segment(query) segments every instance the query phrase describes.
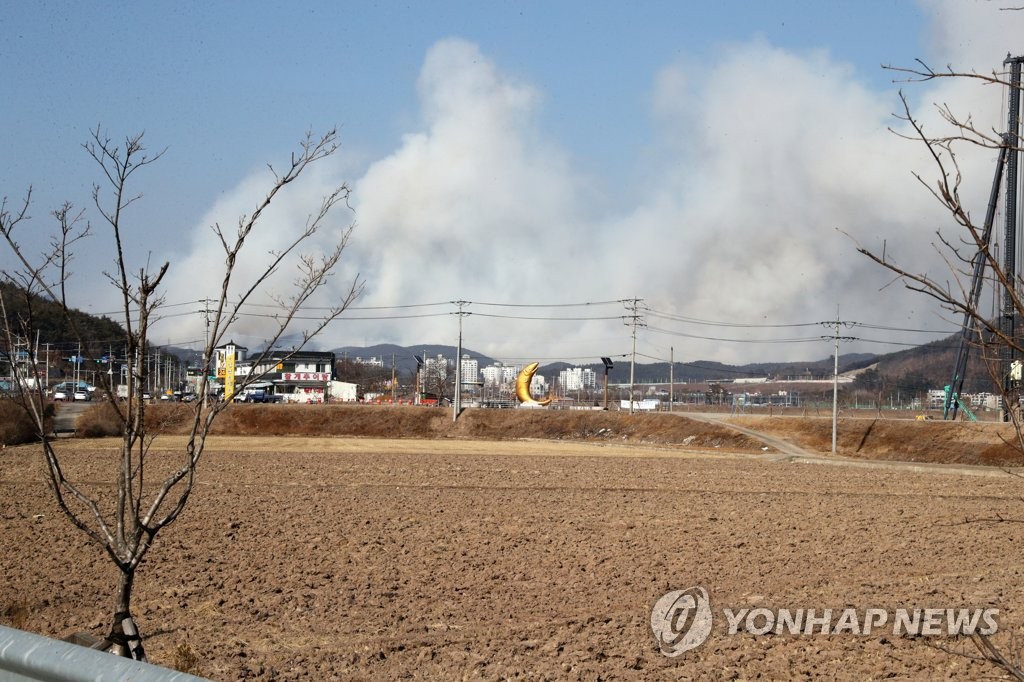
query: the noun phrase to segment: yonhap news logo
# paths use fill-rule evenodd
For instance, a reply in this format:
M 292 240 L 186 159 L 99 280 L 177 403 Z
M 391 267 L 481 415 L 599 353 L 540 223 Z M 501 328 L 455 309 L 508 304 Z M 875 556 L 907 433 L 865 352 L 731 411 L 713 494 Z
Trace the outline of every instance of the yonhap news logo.
M 657 601 L 652 610 L 650 621 L 652 631 L 658 643 L 660 651 L 667 656 L 675 657 L 702 644 L 708 636 L 711 630 L 713 618 L 707 591 L 702 587 L 697 586 L 685 589 L 668 592 Z
M 998 608 L 898 608 L 891 610 L 880 608 L 758 608 L 722 608 L 726 636 L 733 636 L 745 633 L 752 635 L 846 635 L 865 636 L 889 634 L 894 636 L 951 637 L 995 634 L 998 629 Z M 675 657 L 702 644 L 710 635 L 714 619 L 707 590 L 699 585 L 682 590 L 670 591 L 658 599 L 652 609 L 650 620 L 651 630 L 661 652 L 666 656 Z

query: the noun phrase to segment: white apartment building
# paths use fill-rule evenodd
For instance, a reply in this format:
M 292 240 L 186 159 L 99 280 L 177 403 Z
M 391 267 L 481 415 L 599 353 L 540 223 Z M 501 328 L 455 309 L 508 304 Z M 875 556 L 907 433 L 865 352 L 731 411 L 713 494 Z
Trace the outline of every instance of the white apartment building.
M 424 378 L 443 378 L 447 376 L 448 370 L 450 363 L 449 359 L 440 354 L 435 358 L 424 358 L 423 374 Z
M 519 365 L 505 365 L 501 363 L 496 363 L 480 370 L 484 384 L 490 386 L 499 386 L 514 383 L 519 373 L 523 367 Z
M 570 391 L 592 389 L 597 388 L 597 376 L 593 369 L 587 368 L 575 367 L 563 370 L 559 374 L 559 385 L 563 391 Z
M 480 373 L 478 360 L 469 356 L 465 355 L 461 357 L 460 379 L 462 383 L 472 383 L 478 380 Z
M 488 386 L 495 386 L 500 385 L 501 374 L 500 367 L 493 365 L 491 365 L 479 370 L 484 384 Z
M 514 383 L 522 369 L 522 365 L 502 365 L 501 379 L 502 383 Z

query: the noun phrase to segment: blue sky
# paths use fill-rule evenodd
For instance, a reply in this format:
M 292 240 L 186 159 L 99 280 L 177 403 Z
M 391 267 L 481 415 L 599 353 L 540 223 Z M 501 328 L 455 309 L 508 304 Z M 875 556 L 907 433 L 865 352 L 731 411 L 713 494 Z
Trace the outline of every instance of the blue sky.
M 938 217 L 909 175 L 922 164 L 920 154 L 885 131 L 898 104 L 893 77 L 880 64 L 906 65 L 918 58 L 983 70 L 996 68 L 1022 31 L 1019 13 L 1001 12 L 994 4 L 949 1 L 718 2 L 144 3 L 13 3 L 0 19 L 0 56 L 5 66 L 0 195 L 15 197 L 34 186 L 33 234 L 48 231 L 47 211 L 66 199 L 86 208 L 97 169 L 80 147 L 98 123 L 116 139 L 144 129 L 149 148 L 168 152 L 138 180 L 143 197 L 131 212 L 134 257 L 172 260 L 167 302 L 180 303 L 213 294 L 198 273 L 209 272 L 209 223 L 234 220 L 266 186 L 265 164 L 284 160 L 305 131 L 339 126 L 344 149 L 274 217 L 268 229 L 279 232 L 308 210 L 318 187 L 340 178 L 352 186 L 354 214 L 338 216 L 357 225 L 346 273 L 367 277 L 367 307 L 456 300 L 535 305 L 641 297 L 656 311 L 693 319 L 791 323 L 829 319 L 839 303 L 851 319 L 894 326 L 949 328 L 928 305 L 894 291 L 881 310 L 876 299 L 887 278 L 863 262 L 837 228 L 873 243 L 906 244 L 909 261 L 930 268 L 913 246 L 933 232 Z M 629 341 L 621 326 L 596 320 L 570 326 L 495 318 L 467 329 L 467 344 L 499 357 L 608 355 Z M 824 357 L 826 345 L 745 342 L 771 333 L 752 327 L 737 343 L 714 341 L 722 330 L 673 322 L 672 333 L 647 333 L 648 354 L 727 360 Z M 332 325 L 325 345 L 454 343 L 452 318 L 438 317 Z M 84 251 L 77 266 L 83 309 L 108 309 L 111 293 L 99 273 L 108 266 L 109 250 L 99 242 Z M 957 90 L 910 85 L 909 96 L 922 105 Z M 164 332 L 167 342 L 189 341 L 199 315 Z M 999 100 L 972 92 L 955 101 L 999 113 Z M 258 346 L 256 323 L 238 331 Z
M 289 149 L 304 130 L 340 126 L 345 145 L 370 158 L 388 153 L 417 122 L 416 81 L 427 50 L 440 39 L 458 37 L 475 43 L 510 75 L 529 81 L 544 93 L 539 126 L 570 153 L 618 182 L 626 179 L 652 140 L 649 107 L 656 71 L 679 59 L 701 64 L 741 43 L 760 40 L 800 52 L 822 49 L 856 69 L 856 77 L 879 88 L 891 87 L 892 75 L 879 68 L 880 63 L 906 64 L 921 54 L 922 14 L 913 1 L 781 2 L 533 3 L 272 3 L 230 2 L 200 3 L 14 3 L 0 20 L 0 50 L 8 73 L 3 120 L 10 152 L 1 179 L 8 195 L 27 182 L 61 195 L 63 187 L 90 186 L 89 162 L 75 150 L 98 122 L 116 136 L 144 129 L 153 145 L 170 149 L 160 180 L 174 182 L 170 192 L 195 197 L 190 217 L 197 219 L 217 191 L 225 191 L 240 175 Z

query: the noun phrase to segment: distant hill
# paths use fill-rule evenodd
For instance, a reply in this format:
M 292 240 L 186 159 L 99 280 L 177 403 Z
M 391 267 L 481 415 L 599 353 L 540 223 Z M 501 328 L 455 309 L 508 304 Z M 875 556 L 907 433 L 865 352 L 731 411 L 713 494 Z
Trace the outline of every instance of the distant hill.
M 752 377 L 831 376 L 834 361 L 830 357 L 818 361 L 783 363 L 754 363 L 737 366 L 711 361 L 675 362 L 673 376 L 676 382 L 697 382 L 711 380 L 727 380 L 739 377 Z M 410 372 L 416 369 L 416 356 L 434 357 L 441 355 L 453 360 L 457 350 L 455 346 L 427 344 L 413 347 L 405 347 L 392 344 L 380 344 L 367 347 L 345 346 L 333 350 L 340 360 L 360 358 L 365 360 L 376 358 L 382 361 L 385 367 L 390 367 L 393 361 L 398 372 Z M 638 362 L 634 369 L 634 380 L 638 383 L 669 382 L 669 362 L 647 363 Z M 543 363 L 538 372 L 547 377 L 556 377 L 560 371 L 573 367 L 589 368 L 604 377 L 604 365 L 600 361 L 589 364 L 575 364 L 564 362 Z M 609 374 L 610 383 L 628 383 L 630 367 L 628 360 L 618 359 Z M 878 356 L 868 354 L 841 355 L 841 370 L 872 361 Z M 481 367 L 495 363 L 494 359 L 469 348 L 463 348 L 463 354 L 477 359 Z
M 959 334 L 954 334 L 946 338 L 878 357 L 871 366 L 883 376 L 921 378 L 932 387 L 939 388 L 951 382 L 959 339 Z M 965 373 L 964 392 L 968 393 L 993 390 L 993 383 L 979 348 L 972 348 L 968 357 L 967 369 Z
M 915 388 L 926 387 L 940 388 L 950 381 L 958 337 L 954 336 L 887 354 L 853 353 L 840 355 L 840 372 L 873 369 L 893 383 Z M 747 377 L 784 379 L 827 378 L 833 374 L 834 360 L 829 356 L 818 360 L 795 362 L 766 362 L 731 365 L 710 360 L 676 361 L 671 375 L 676 382 L 726 381 Z M 391 344 L 381 344 L 367 347 L 346 346 L 333 350 L 340 358 L 379 358 L 389 368 L 393 359 L 398 372 L 415 372 L 417 355 L 431 357 L 439 355 L 454 359 L 457 350 L 454 346 L 429 344 L 407 347 Z M 965 391 L 970 392 L 991 390 L 991 381 L 977 350 L 973 350 L 966 374 Z M 634 382 L 639 383 L 665 383 L 669 381 L 669 362 L 638 362 L 634 370 Z M 563 362 L 552 362 L 541 365 L 539 373 L 549 378 L 556 377 L 561 370 L 576 366 L 590 368 L 603 379 L 605 369 L 602 363 L 574 364 Z M 609 383 L 620 384 L 629 383 L 630 364 L 628 360 L 617 359 L 609 375 Z M 477 359 L 482 368 L 494 362 L 493 358 L 465 347 L 463 353 Z
M 870 370 L 894 383 L 904 386 L 940 388 L 950 382 L 958 339 L 957 334 L 943 339 L 883 355 L 853 353 L 840 355 L 840 371 Z M 833 360 L 831 356 L 817 360 L 796 362 L 766 362 L 731 365 L 710 360 L 676 361 L 670 372 L 676 382 L 726 381 L 746 377 L 789 379 L 830 377 L 833 371 Z M 339 360 L 378 358 L 386 369 L 394 366 L 397 372 L 404 375 L 414 372 L 417 366 L 416 356 L 435 357 L 439 355 L 454 359 L 457 349 L 451 345 L 424 344 L 413 346 L 379 344 L 367 347 L 343 346 L 333 350 Z M 64 355 L 75 349 L 74 334 L 61 315 L 58 304 L 37 297 L 33 299 L 34 323 L 42 341 L 54 344 L 66 342 L 67 348 L 51 345 L 51 350 Z M 115 355 L 123 340 L 124 330 L 113 320 L 75 311 L 75 319 L 88 338 L 95 341 L 93 349 L 81 349 L 89 357 L 101 357 L 112 347 Z M 979 351 L 972 348 L 964 390 L 970 392 L 992 390 L 992 383 Z M 669 381 L 670 369 L 668 362 L 637 362 L 633 378 L 636 383 L 664 383 Z M 0 283 L 9 320 L 14 321 L 25 311 L 25 298 L 19 288 L 9 283 Z M 596 358 L 593 364 L 575 365 L 565 362 L 550 362 L 541 366 L 539 372 L 550 379 L 556 377 L 561 370 L 574 366 L 588 367 L 603 379 L 605 368 Z M 617 358 L 609 376 L 610 383 L 629 383 L 630 367 L 628 360 Z M 493 364 L 495 359 L 469 348 L 464 348 L 463 353 L 478 360 L 481 367 Z M 197 356 L 194 350 L 168 348 L 167 352 L 192 360 Z
M 435 358 L 439 355 L 454 360 L 458 349 L 454 346 L 430 344 L 406 347 L 393 344 L 378 344 L 367 347 L 345 346 L 332 349 L 339 360 L 352 360 L 359 358 L 366 360 L 376 358 L 382 361 L 385 367 L 390 368 L 394 364 L 396 370 L 399 374 L 413 372 L 417 369 L 417 363 L 416 356 L 431 358 Z M 463 355 L 479 360 L 481 367 L 494 363 L 494 359 L 477 352 L 469 348 L 463 347 Z
M 8 321 L 14 331 L 18 332 L 18 320 L 24 317 L 31 302 L 33 332 L 38 334 L 41 343 L 49 343 L 55 352 L 68 354 L 78 349 L 76 337 L 71 324 L 66 320 L 58 303 L 36 296 L 26 301 L 24 290 L 9 282 L 0 282 L 0 295 L 3 299 Z M 107 354 L 112 346 L 115 350 L 123 344 L 125 331 L 119 324 L 106 317 L 92 315 L 76 310 L 71 315 L 84 340 L 88 340 L 95 348 L 81 350 L 85 356 L 96 357 Z

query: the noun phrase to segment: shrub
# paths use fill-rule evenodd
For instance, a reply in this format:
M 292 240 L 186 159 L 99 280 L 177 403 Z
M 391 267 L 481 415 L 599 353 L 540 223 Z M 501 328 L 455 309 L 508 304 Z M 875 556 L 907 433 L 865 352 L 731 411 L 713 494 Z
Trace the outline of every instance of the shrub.
M 122 421 L 114 405 L 109 402 L 99 402 L 90 406 L 77 418 L 76 427 L 76 435 L 90 438 L 122 435 L 123 429 Z
M 89 438 L 123 435 L 123 425 L 113 402 L 97 402 L 92 405 L 79 416 L 76 423 L 76 435 Z M 188 405 L 172 403 L 151 405 L 146 408 L 145 417 L 148 430 L 153 435 L 172 433 L 187 433 L 191 423 L 192 411 Z
M 188 433 L 192 423 L 193 415 L 193 407 L 187 404 L 161 401 L 161 402 L 148 406 L 145 413 L 146 424 L 149 432 L 154 435 L 165 434 L 179 434 Z
M 15 445 L 38 441 L 36 427 L 32 419 L 22 406 L 17 401 L 10 399 L 1 399 L 0 404 L 0 443 L 7 445 Z M 52 420 L 54 409 L 52 403 L 48 403 L 45 409 L 44 418 L 46 422 L 45 428 L 49 431 L 52 427 Z

